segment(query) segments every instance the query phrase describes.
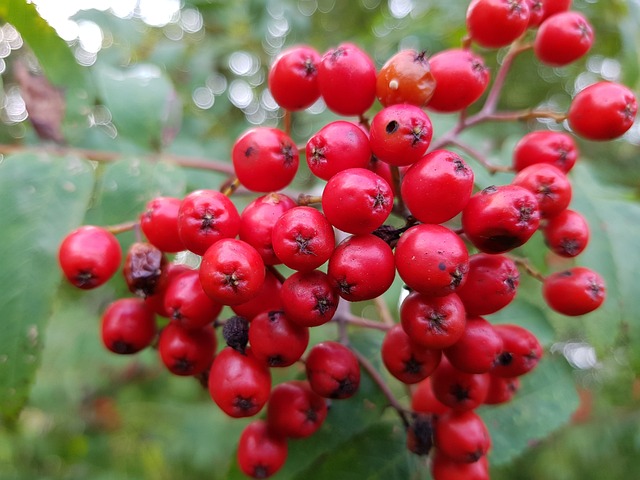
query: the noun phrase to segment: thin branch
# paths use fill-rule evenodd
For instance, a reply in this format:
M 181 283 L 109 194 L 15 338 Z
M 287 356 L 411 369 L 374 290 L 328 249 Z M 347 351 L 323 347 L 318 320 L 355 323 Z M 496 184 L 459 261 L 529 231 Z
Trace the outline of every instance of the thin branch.
M 486 169 L 489 173 L 493 174 L 499 172 L 511 172 L 514 170 L 508 166 L 496 165 L 491 162 L 486 156 L 477 150 L 456 138 L 457 139 L 452 139 L 450 143 L 466 153 L 472 157 Z
M 533 266 L 528 258 L 520 257 L 513 255 L 508 256 L 515 262 L 517 266 L 522 268 L 527 274 L 541 282 L 545 282 L 545 276 Z
M 374 304 L 379 316 L 384 324 L 389 328 L 396 324 L 387 303 L 383 296 L 379 296 L 374 299 Z
M 361 317 L 350 315 L 343 320 L 346 324 L 365 328 L 378 330 L 385 331 L 389 330 L 390 326 L 385 323 Z
M 102 227 L 111 233 L 115 235 L 129 231 L 131 231 L 138 228 L 139 223 L 136 221 L 131 221 L 109 226 Z

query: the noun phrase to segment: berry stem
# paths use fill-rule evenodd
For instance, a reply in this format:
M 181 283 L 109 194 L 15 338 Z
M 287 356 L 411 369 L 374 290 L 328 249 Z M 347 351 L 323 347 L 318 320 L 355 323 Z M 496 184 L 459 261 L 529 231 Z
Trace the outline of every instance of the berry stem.
M 379 296 L 374 299 L 374 304 L 379 316 L 382 321 L 388 328 L 392 327 L 395 323 L 393 317 L 386 301 L 383 296 Z
M 385 323 L 361 317 L 351 315 L 343 320 L 349 325 L 365 328 L 377 330 L 386 331 L 391 327 Z
M 106 230 L 115 235 L 129 231 L 131 231 L 138 228 L 139 224 L 137 221 L 131 221 L 113 225 L 104 227 Z
M 240 182 L 237 177 L 233 177 L 225 181 L 222 186 L 220 190 L 224 195 L 228 197 L 232 195 L 240 186 Z
M 522 268 L 527 274 L 541 282 L 545 282 L 545 276 L 531 264 L 531 262 L 529 259 L 512 255 L 508 256 L 515 262 L 517 266 Z
M 468 145 L 457 138 L 451 139 L 451 144 L 455 146 L 477 160 L 489 173 L 494 174 L 498 172 L 509 172 L 513 171 L 511 167 L 507 166 L 496 165 L 491 162 L 486 156 L 477 150 Z
M 309 194 L 300 193 L 298 196 L 297 201 L 298 205 L 303 206 L 308 206 L 314 204 L 319 204 L 323 201 L 321 196 L 307 195 Z

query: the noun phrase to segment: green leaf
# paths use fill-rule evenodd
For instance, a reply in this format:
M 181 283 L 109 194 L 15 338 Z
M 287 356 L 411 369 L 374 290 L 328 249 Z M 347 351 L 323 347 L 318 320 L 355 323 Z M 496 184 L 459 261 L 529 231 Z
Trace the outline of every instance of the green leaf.
M 146 147 L 156 150 L 171 143 L 180 128 L 182 105 L 170 79 L 158 66 L 150 64 L 137 64 L 136 66 L 123 70 L 108 67 L 96 68 L 96 80 L 100 94 L 105 104 L 110 110 L 119 135 L 125 136 Z
M 3 234 L 0 252 L 0 304 L 3 325 L 0 340 L 0 408 L 0 415 L 8 419 L 14 419 L 27 400 L 32 382 L 39 363 L 44 329 L 50 314 L 61 275 L 57 262 L 57 248 L 65 234 L 81 223 L 93 186 L 93 170 L 87 162 L 74 158 L 60 158 L 41 155 L 24 154 L 7 157 L 0 166 L 0 230 Z
M 568 422 L 580 402 L 569 367 L 562 357 L 545 357 L 532 372 L 521 378 L 522 386 L 510 402 L 492 407 L 485 406 L 477 410 L 484 420 L 490 432 L 492 443 L 489 460 L 492 465 L 500 465 L 511 461 L 537 441 L 545 438 Z

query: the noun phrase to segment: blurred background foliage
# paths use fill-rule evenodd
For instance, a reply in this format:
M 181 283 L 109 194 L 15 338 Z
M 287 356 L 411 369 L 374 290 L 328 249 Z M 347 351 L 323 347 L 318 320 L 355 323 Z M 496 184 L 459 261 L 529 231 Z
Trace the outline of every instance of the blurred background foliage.
M 246 421 L 225 419 L 196 380 L 173 377 L 161 368 L 154 350 L 126 359 L 107 353 L 100 343 L 97 324 L 103 307 L 126 290 L 120 277 L 94 292 L 77 292 L 60 283 L 54 255 L 63 234 L 80 223 L 114 224 L 134 219 L 153 195 L 180 195 L 197 188 L 218 188 L 227 175 L 177 166 L 176 158 L 227 161 L 234 138 L 253 125 L 281 125 L 283 116 L 266 89 L 266 74 L 275 55 L 288 46 L 306 42 L 322 52 L 344 41 L 357 43 L 373 57 L 378 67 L 400 48 L 412 48 L 434 52 L 461 44 L 467 0 L 93 0 L 28 4 L 21 0 L 4 0 L 0 5 L 0 171 L 0 304 L 3 315 L 0 341 L 0 479 L 241 479 L 233 460 L 237 438 Z M 640 170 L 638 166 L 640 129 L 637 123 L 621 140 L 606 143 L 578 142 L 583 156 L 574 174 L 574 207 L 587 215 L 595 235 L 579 263 L 601 270 L 609 286 L 609 299 L 601 311 L 572 320 L 552 315 L 540 301 L 539 285 L 525 279 L 517 302 L 491 319 L 496 322 L 516 321 L 532 329 L 547 347 L 547 358 L 527 380 L 513 404 L 481 411 L 493 434 L 492 479 L 626 479 L 640 468 L 640 307 L 637 292 Z M 429 478 L 424 461 L 406 454 L 402 429 L 373 384 L 365 377 L 360 395 L 347 402 L 334 402 L 327 425 L 314 438 L 293 443 L 287 467 L 275 478 Z M 588 57 L 564 69 L 540 66 L 528 51 L 517 59 L 503 92 L 500 109 L 519 109 L 537 106 L 563 111 L 576 91 L 600 78 L 619 81 L 637 91 L 640 86 L 640 2 L 636 0 L 574 0 L 573 8 L 584 13 L 594 25 L 597 40 Z M 527 131 L 538 128 L 562 129 L 561 124 L 482 124 L 464 137 L 498 164 L 509 164 L 513 144 Z M 292 134 L 299 145 L 324 124 L 337 118 L 320 103 L 293 117 Z M 562 267 L 548 262 L 539 236 L 521 250 L 544 272 Z M 354 340 L 380 368 L 378 333 L 353 334 Z M 453 115 L 432 115 L 437 136 L 455 124 Z M 490 175 L 474 166 L 480 188 L 509 178 Z M 503 52 L 479 50 L 495 73 Z M 293 189 L 314 189 L 303 165 Z M 314 330 L 315 341 L 336 335 L 332 325 Z M 386 295 L 391 307 L 397 304 L 401 285 L 397 282 Z M 361 314 L 373 316 L 376 310 L 368 303 L 356 306 Z M 134 236 L 122 235 L 124 247 Z M 276 381 L 296 373 L 276 374 Z

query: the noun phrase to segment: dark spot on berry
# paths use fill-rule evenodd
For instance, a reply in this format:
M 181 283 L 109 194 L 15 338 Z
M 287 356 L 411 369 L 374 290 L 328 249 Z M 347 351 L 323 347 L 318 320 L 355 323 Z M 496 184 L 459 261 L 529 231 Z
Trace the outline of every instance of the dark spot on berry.
M 412 133 L 412 139 L 411 146 L 414 147 L 420 143 L 422 141 L 425 134 L 424 128 L 420 127 L 416 127 L 412 130 L 411 135 Z
M 246 318 L 239 316 L 231 316 L 224 324 L 222 330 L 222 334 L 226 344 L 235 350 L 244 354 L 248 341 L 249 322 Z
M 433 420 L 430 415 L 418 414 L 414 414 L 413 418 L 408 427 L 409 433 L 414 439 L 411 450 L 414 453 L 421 456 L 429 454 L 433 446 Z
M 528 205 L 523 205 L 519 207 L 518 212 L 518 222 L 521 223 L 528 223 L 531 221 L 533 214 L 535 210 L 532 206 Z
M 200 230 L 215 230 L 214 225 L 215 227 L 215 217 L 212 212 L 208 211 L 207 210 L 201 218 L 201 221 Z
M 460 175 L 467 176 L 469 172 L 468 171 L 467 165 L 459 158 L 454 158 L 453 160 L 454 172 L 455 174 Z
M 308 78 L 309 77 L 317 75 L 317 71 L 316 67 L 311 58 L 307 58 L 304 62 L 304 68 L 305 74 Z
M 481 191 L 481 194 L 491 194 L 495 193 L 498 189 L 495 185 L 492 185 L 487 187 Z
M 557 275 L 560 277 L 565 277 L 567 278 L 573 276 L 573 272 L 570 270 L 564 270 L 566 271 L 559 272 Z
M 469 390 L 463 386 L 459 384 L 453 384 L 450 390 L 451 395 L 456 399 L 456 401 L 461 403 L 470 398 Z
M 340 291 L 343 295 L 350 295 L 352 291 L 355 286 L 355 284 L 351 284 L 347 282 L 346 278 L 344 278 L 338 281 L 338 287 Z
M 173 370 L 179 373 L 183 374 L 187 374 L 192 371 L 193 367 L 193 362 L 185 357 L 175 358 L 173 365 Z
M 341 398 L 348 397 L 354 394 L 358 387 L 358 383 L 353 381 L 349 376 L 342 379 L 338 380 L 338 388 L 331 394 L 331 398 Z
M 270 367 L 280 367 L 285 365 L 285 360 L 281 355 L 277 354 L 276 355 L 272 355 L 267 358 L 267 362 Z
M 594 281 L 590 281 L 588 288 L 588 293 L 595 299 L 601 298 L 603 289 L 602 285 L 601 285 Z
M 426 63 L 428 64 L 427 56 L 427 52 L 423 50 L 422 49 L 414 58 L 414 62 L 420 63 L 422 64 Z
M 474 452 L 469 453 L 466 458 L 466 462 L 469 463 L 473 463 L 477 461 L 484 455 L 484 451 L 480 449 L 479 449 Z
M 298 233 L 295 238 L 296 243 L 298 248 L 298 253 L 305 255 L 315 255 L 315 254 L 310 247 L 310 243 L 313 238 L 306 237 Z
M 511 291 L 515 290 L 519 281 L 519 275 L 513 275 L 509 274 L 504 280 L 504 282 L 510 292 Z
M 499 252 L 511 250 L 516 247 L 520 245 L 520 241 L 517 236 L 507 235 L 495 235 L 488 237 L 484 245 L 487 250 L 491 250 L 492 251 L 487 253 L 495 252 Z
M 232 272 L 234 273 L 224 275 L 223 285 L 231 288 L 234 292 L 238 291 L 240 281 L 236 274 L 236 272 Z
M 399 124 L 397 121 L 393 120 L 386 125 L 385 130 L 387 134 L 391 134 L 395 133 L 398 129 L 399 128 Z
M 503 352 L 498 356 L 497 361 L 498 364 L 503 366 L 507 366 L 511 364 L 513 360 L 513 356 L 512 353 L 508 352 Z
M 111 350 L 119 354 L 131 354 L 136 352 L 136 350 L 132 344 L 121 340 L 117 340 L 111 343 Z
M 375 196 L 372 196 L 373 200 L 373 207 L 371 207 L 375 210 L 378 210 L 383 208 L 388 204 L 387 199 L 384 194 L 380 191 L 379 187 Z
M 241 396 L 237 396 L 233 402 L 233 406 L 245 412 L 253 410 L 256 406 L 255 402 L 250 398 L 246 398 Z
M 416 375 L 422 373 L 422 363 L 418 362 L 413 355 L 409 359 L 404 362 L 404 372 L 409 374 Z
M 80 288 L 88 288 L 92 286 L 96 283 L 97 277 L 92 274 L 91 272 L 87 271 L 80 271 L 74 277 L 74 285 Z
M 249 157 L 255 153 L 257 149 L 255 147 L 251 146 L 249 146 L 245 151 L 244 153 L 245 157 Z
M 318 418 L 317 412 L 314 408 L 310 408 L 306 410 L 305 414 L 306 420 L 313 423 L 317 422 Z
M 569 256 L 576 256 L 580 251 L 582 246 L 581 243 L 574 239 L 567 238 L 563 238 L 560 242 L 559 246 L 561 251 L 565 254 Z
M 291 144 L 282 144 L 281 148 L 281 152 L 283 156 L 284 160 L 284 166 L 289 167 L 293 165 L 293 161 L 295 156 L 294 154 L 293 147 Z
M 264 479 L 269 477 L 270 476 L 269 469 L 267 466 L 261 465 L 255 465 L 253 469 L 253 478 L 260 479 Z
M 446 269 L 446 264 L 444 262 L 440 262 L 438 265 L 438 269 L 442 271 L 445 271 Z
M 268 315 L 269 321 L 272 322 L 280 321 L 281 317 L 284 315 L 284 311 L 278 310 L 280 311 L 269 311 L 267 315 Z
M 453 290 L 454 289 L 460 286 L 465 278 L 465 274 L 466 270 L 464 268 L 458 267 L 455 271 L 450 274 L 451 278 L 450 286 Z
M 430 331 L 434 331 L 437 333 L 442 334 L 446 333 L 446 328 L 445 330 L 444 325 L 446 318 L 446 316 L 436 311 L 432 311 L 426 319 L 428 321 L 427 326 Z
M 333 309 L 334 303 L 330 301 L 329 297 L 325 296 L 320 296 L 316 295 L 316 303 L 314 307 L 313 306 L 313 311 L 318 311 L 319 315 L 324 317 L 327 313 Z

